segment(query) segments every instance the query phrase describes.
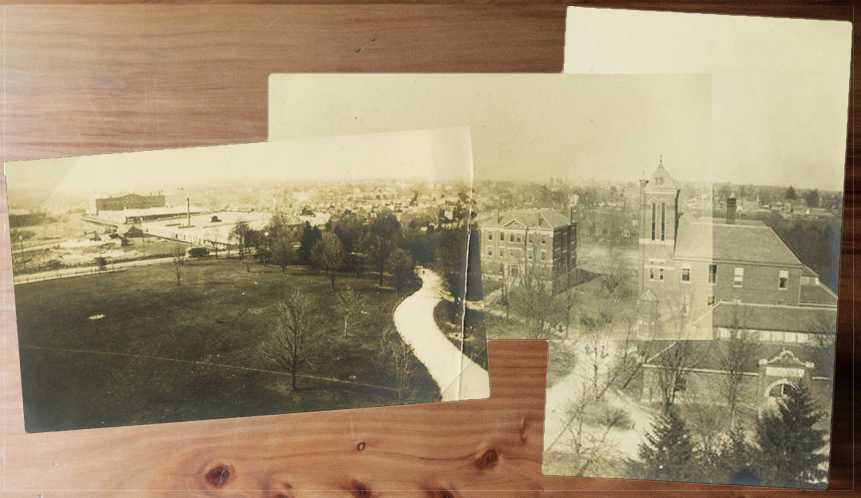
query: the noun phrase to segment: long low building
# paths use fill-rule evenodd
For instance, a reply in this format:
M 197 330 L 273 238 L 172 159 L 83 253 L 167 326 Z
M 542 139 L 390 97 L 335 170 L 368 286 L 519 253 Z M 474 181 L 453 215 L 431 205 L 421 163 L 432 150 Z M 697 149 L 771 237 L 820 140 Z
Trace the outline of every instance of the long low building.
M 166 220 L 183 218 L 182 221 L 187 222 L 187 217 L 190 213 L 193 216 L 203 214 L 208 212 L 206 208 L 191 206 L 176 206 L 172 207 L 159 207 L 135 209 L 129 209 L 110 211 L 101 211 L 96 214 L 84 214 L 84 220 L 95 224 L 118 227 L 125 225 L 132 225 L 161 220 Z
M 144 222 L 141 226 L 144 233 L 148 235 L 194 245 L 215 247 L 221 249 L 237 246 L 236 241 L 232 240 L 231 233 L 237 224 L 244 222 L 253 230 L 262 230 L 269 222 L 273 215 L 269 213 L 255 212 L 214 212 L 203 215 L 190 216 L 190 224 L 187 217 L 149 222 Z

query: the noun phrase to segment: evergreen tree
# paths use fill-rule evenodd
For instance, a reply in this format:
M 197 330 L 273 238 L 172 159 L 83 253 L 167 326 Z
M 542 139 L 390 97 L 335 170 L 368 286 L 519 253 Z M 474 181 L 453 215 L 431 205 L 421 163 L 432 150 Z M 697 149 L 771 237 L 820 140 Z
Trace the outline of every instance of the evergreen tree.
M 727 439 L 720 449 L 719 458 L 720 471 L 724 474 L 728 482 L 732 484 L 748 484 L 745 482 L 736 482 L 750 474 L 751 456 L 751 449 L 747 441 L 744 427 L 737 423 L 727 434 Z
M 757 448 L 756 459 L 759 475 L 764 485 L 794 487 L 816 487 L 828 474 L 819 466 L 828 460 L 828 456 L 817 452 L 826 444 L 826 430 L 813 428 L 822 418 L 822 413 L 817 410 L 808 389 L 802 385 L 795 385 L 788 389 L 786 397 L 780 400 L 776 410 L 769 410 L 760 417 L 757 425 L 755 439 Z
M 687 428 L 676 407 L 672 406 L 661 417 L 656 420 L 651 431 L 646 434 L 644 440 L 639 447 L 638 454 L 640 461 L 636 471 L 638 475 L 632 477 L 657 480 L 678 481 L 690 481 L 696 478 L 694 446 L 690 438 Z
M 306 222 L 302 230 L 300 237 L 300 246 L 298 250 L 298 258 L 300 264 L 311 264 L 311 250 L 316 242 L 321 239 L 322 235 L 318 227 L 314 227 L 312 228 L 309 222 Z
M 793 201 L 797 199 L 797 194 L 795 190 L 792 186 L 789 186 L 785 194 L 785 199 L 791 201 Z

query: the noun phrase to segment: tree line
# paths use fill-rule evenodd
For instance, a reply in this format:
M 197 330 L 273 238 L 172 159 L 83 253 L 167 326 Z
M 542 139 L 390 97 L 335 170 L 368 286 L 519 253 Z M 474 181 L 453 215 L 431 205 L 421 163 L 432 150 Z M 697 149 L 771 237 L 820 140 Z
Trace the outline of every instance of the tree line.
M 421 226 L 414 222 L 402 225 L 392 211 L 384 211 L 370 219 L 349 212 L 321 227 L 306 223 L 300 226 L 290 225 L 284 216 L 274 215 L 262 230 L 254 230 L 245 222 L 238 222 L 231 232 L 231 239 L 237 248 L 239 261 L 250 271 L 250 264 L 256 262 L 264 265 L 275 264 L 285 273 L 290 266 L 300 265 L 325 273 L 330 281 L 331 288 L 335 291 L 338 278 L 345 274 L 352 274 L 357 278 L 368 272 L 372 272 L 382 287 L 388 279 L 399 294 L 415 280 L 415 265 L 431 267 L 441 275 L 446 287 L 456 299 L 463 299 L 464 276 L 466 269 L 466 225 L 463 221 L 450 223 L 444 228 L 430 224 Z

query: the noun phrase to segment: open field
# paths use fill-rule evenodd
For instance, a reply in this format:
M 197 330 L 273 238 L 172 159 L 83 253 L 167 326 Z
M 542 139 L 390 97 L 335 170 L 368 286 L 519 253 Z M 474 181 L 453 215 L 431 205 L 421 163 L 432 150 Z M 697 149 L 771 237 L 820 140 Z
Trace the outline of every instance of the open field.
M 119 272 L 34 283 L 16 288 L 16 294 L 26 423 L 28 432 L 268 414 L 338 408 L 376 406 L 396 403 L 397 395 L 387 388 L 391 382 L 379 375 L 378 361 L 381 330 L 392 325 L 392 311 L 400 300 L 391 289 L 377 287 L 373 279 L 339 278 L 339 289 L 348 284 L 368 298 L 370 312 L 362 326 L 352 328 L 348 338 L 344 338 L 343 323 L 334 312 L 325 313 L 318 333 L 325 335 L 325 356 L 299 378 L 297 392 L 290 391 L 290 375 L 264 360 L 259 351 L 274 323 L 277 304 L 291 284 L 314 296 L 324 309 L 332 309 L 335 297 L 325 276 L 291 268 L 285 276 L 280 269 L 252 264 L 250 273 L 235 260 L 190 260 L 183 270 L 182 285 L 177 286 L 172 265 L 137 268 Z M 440 391 L 420 363 L 414 377 L 416 392 L 414 402 L 436 401 Z

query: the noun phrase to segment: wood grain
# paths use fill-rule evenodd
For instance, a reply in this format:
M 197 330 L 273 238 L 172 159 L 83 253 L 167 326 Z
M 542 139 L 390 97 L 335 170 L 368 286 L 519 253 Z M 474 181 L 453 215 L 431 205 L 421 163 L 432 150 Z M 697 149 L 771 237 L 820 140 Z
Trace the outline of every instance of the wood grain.
M 466 5 L 170 6 L 8 6 L 3 9 L 3 153 L 7 160 L 266 140 L 267 132 L 267 76 L 274 72 L 555 72 L 562 70 L 565 6 L 528 2 L 504 6 Z M 601 495 L 691 496 L 755 496 L 792 495 L 796 492 L 634 481 L 544 477 L 541 472 L 546 343 L 519 341 L 489 343 L 492 399 L 482 401 L 24 435 L 8 233 L 3 237 L 3 481 L 4 496 L 177 496 L 358 496 L 497 497 L 502 496 Z M 858 247 L 858 136 L 850 123 L 841 290 L 831 488 L 853 488 L 853 376 L 859 251 Z M 852 9 L 843 3 L 747 6 L 740 2 L 638 4 L 652 9 L 851 19 Z M 857 116 L 857 99 L 852 98 L 851 117 Z

